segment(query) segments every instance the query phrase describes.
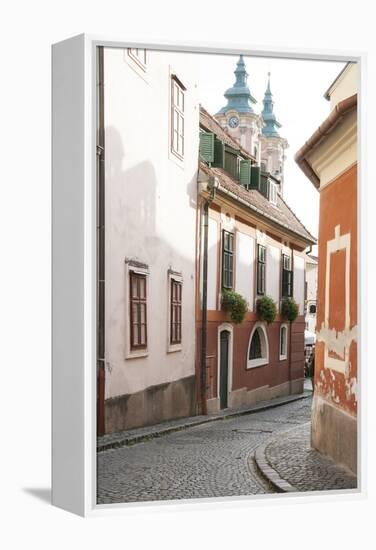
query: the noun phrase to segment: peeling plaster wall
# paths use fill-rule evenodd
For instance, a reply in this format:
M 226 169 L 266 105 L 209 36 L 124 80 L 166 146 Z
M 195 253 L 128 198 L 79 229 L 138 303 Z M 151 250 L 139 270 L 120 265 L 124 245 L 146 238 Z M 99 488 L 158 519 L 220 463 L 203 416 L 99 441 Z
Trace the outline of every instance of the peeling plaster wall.
M 357 237 L 356 216 L 357 194 L 356 165 L 352 167 L 321 191 L 320 210 L 318 291 L 317 332 L 315 381 L 315 391 L 326 400 L 350 414 L 356 417 L 357 409 Z M 349 272 L 346 280 L 345 257 L 344 248 L 333 252 L 330 259 L 330 274 L 327 276 L 328 241 L 332 241 L 338 226 L 342 235 L 350 235 L 349 246 Z M 333 358 L 341 361 L 337 369 L 328 367 L 328 359 Z M 328 322 L 324 322 L 326 308 L 328 312 Z M 326 286 L 329 281 L 331 291 L 327 292 Z M 346 286 L 348 286 L 348 299 L 346 299 Z M 325 359 L 325 351 L 329 357 Z M 329 297 L 329 304 L 325 303 Z

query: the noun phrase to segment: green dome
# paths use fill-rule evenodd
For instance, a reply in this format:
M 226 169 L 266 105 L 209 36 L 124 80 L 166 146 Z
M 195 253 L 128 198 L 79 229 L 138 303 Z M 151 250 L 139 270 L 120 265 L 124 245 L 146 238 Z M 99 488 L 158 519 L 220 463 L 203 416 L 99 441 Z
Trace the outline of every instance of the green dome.
M 243 55 L 240 55 L 235 72 L 236 80 L 233 86 L 226 91 L 224 95 L 227 100 L 227 105 L 220 110 L 217 114 L 224 114 L 231 110 L 235 110 L 241 113 L 254 113 L 253 109 L 251 105 L 256 103 L 256 99 L 252 96 L 249 88 L 247 84 L 247 79 L 248 75 L 246 71 Z

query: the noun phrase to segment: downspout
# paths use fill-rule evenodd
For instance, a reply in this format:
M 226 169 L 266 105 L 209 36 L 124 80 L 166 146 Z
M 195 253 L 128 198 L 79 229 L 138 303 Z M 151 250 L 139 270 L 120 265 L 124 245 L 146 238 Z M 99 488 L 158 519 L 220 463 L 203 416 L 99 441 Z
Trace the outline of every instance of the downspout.
M 97 145 L 96 149 L 97 157 L 97 435 L 103 435 L 105 432 L 105 412 L 104 408 L 105 394 L 105 141 L 104 118 L 104 65 L 103 46 L 97 47 Z
M 200 370 L 200 390 L 201 414 L 206 415 L 207 413 L 206 388 L 206 364 L 207 342 L 207 282 L 208 260 L 208 214 L 210 201 L 206 200 L 204 203 L 203 218 L 204 243 L 203 258 L 203 276 L 202 299 L 202 311 L 201 320 L 202 324 L 201 329 L 201 347 Z

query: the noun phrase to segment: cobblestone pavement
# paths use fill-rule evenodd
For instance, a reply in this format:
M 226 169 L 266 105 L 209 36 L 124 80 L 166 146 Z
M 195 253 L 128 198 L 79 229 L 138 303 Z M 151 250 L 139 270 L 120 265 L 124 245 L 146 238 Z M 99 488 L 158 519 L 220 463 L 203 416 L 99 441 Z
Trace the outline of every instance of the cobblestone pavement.
M 284 434 L 279 434 L 267 444 L 264 453 L 268 463 L 278 473 L 281 478 L 289 483 L 298 491 L 317 491 L 339 489 L 354 489 L 357 485 L 356 477 L 346 469 L 337 465 L 330 459 L 322 455 L 310 447 L 310 422 L 291 430 Z
M 190 428 L 131 446 L 99 452 L 97 461 L 98 477 L 98 504 L 108 503 L 163 500 L 190 498 L 246 495 L 273 492 L 257 472 L 252 455 L 256 447 L 263 443 L 275 433 L 308 422 L 310 415 L 311 397 L 271 409 L 244 416 L 221 420 Z

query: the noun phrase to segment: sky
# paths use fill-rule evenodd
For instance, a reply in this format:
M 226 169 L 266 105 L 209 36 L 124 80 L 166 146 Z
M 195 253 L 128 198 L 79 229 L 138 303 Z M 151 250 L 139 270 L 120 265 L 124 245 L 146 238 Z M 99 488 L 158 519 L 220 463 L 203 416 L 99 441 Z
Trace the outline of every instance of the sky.
M 248 77 L 248 85 L 253 96 L 258 101 L 253 107 L 256 113 L 260 113 L 263 107 L 262 101 L 267 84 L 268 72 L 271 73 L 271 90 L 273 94 L 274 110 L 278 120 L 282 125 L 279 131 L 281 136 L 287 139 L 289 146 L 285 153 L 286 157 L 285 168 L 284 198 L 301 221 L 314 236 L 318 236 L 318 215 L 319 193 L 294 162 L 294 155 L 328 115 L 330 111 L 329 102 L 323 96 L 325 92 L 344 66 L 344 63 L 255 57 L 244 56 Z M 212 115 L 228 103 L 222 94 L 235 83 L 234 71 L 239 56 L 198 54 L 199 68 L 199 86 L 200 102 Z

